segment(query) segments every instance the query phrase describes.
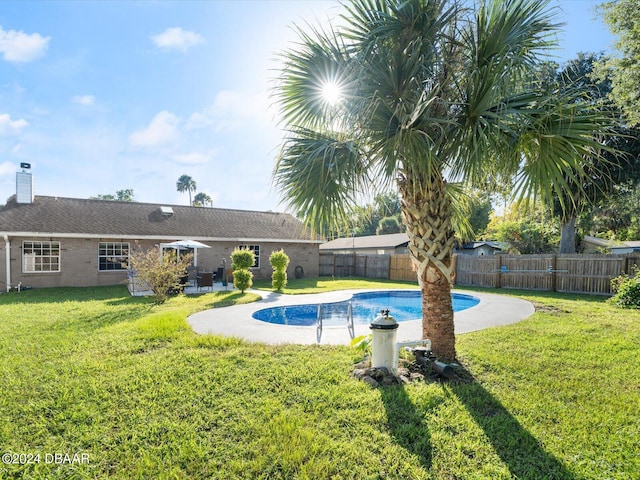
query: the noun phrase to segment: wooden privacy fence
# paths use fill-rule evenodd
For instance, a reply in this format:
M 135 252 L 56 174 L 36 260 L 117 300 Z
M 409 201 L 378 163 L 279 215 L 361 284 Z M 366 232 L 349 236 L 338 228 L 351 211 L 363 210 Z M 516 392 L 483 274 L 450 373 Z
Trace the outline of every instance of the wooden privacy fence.
M 332 254 L 320 253 L 319 276 L 326 276 L 345 277 L 354 276 L 381 279 L 388 279 L 390 270 L 390 255 L 372 255 L 340 254 Z
M 624 273 L 630 273 L 634 264 L 640 265 L 640 257 L 627 255 L 552 255 L 499 255 L 478 257 L 467 255 L 457 255 L 456 284 L 460 285 L 547 291 L 611 295 L 610 280 Z
M 631 273 L 634 264 L 640 266 L 640 257 L 631 255 L 496 255 L 486 256 L 456 255 L 455 262 L 456 277 L 455 285 L 532 290 L 611 295 L 610 280 L 623 273 Z M 409 281 L 417 281 L 409 255 L 369 255 L 320 253 L 320 276 L 346 277 L 350 276 Z

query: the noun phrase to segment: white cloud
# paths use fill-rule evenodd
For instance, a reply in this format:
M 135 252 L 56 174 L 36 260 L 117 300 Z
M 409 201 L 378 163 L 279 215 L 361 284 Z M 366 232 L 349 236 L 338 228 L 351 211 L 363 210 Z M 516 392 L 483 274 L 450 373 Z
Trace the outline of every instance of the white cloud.
M 156 46 L 165 50 L 179 50 L 185 52 L 190 48 L 196 45 L 204 43 L 204 37 L 199 34 L 189 31 L 184 30 L 178 27 L 169 28 L 160 34 L 151 37 L 151 39 Z
M 206 115 L 202 113 L 198 112 L 193 112 L 190 116 L 185 126 L 186 130 L 190 130 L 202 128 L 212 125 L 213 123 L 212 119 Z
M 19 63 L 29 62 L 38 59 L 44 54 L 48 47 L 51 37 L 43 37 L 37 33 L 27 34 L 21 31 L 10 30 L 6 32 L 0 25 L 0 53 L 2 53 L 4 60 L 8 62 Z
M 8 161 L 1 164 L 0 165 L 0 177 L 5 176 L 11 175 L 13 173 L 17 170 L 16 165 Z
M 11 134 L 18 134 L 22 129 L 28 125 L 28 122 L 23 119 L 16 120 L 12 120 L 9 114 L 0 114 L 0 135 Z
M 209 163 L 212 155 L 209 155 L 198 152 L 194 152 L 186 154 L 175 155 L 174 158 L 177 162 L 184 164 L 194 165 L 203 164 Z
M 178 138 L 178 129 L 179 119 L 174 115 L 167 111 L 162 111 L 155 115 L 151 122 L 146 128 L 132 133 L 129 137 L 129 141 L 131 145 L 141 147 L 154 147 L 169 143 Z
M 212 105 L 203 111 L 193 113 L 186 122 L 185 129 L 190 130 L 213 127 L 214 131 L 233 130 L 246 126 L 248 122 L 255 122 L 264 127 L 274 126 L 273 116 L 270 112 L 269 101 L 265 95 L 255 94 L 232 90 L 223 90 L 217 94 Z
M 72 98 L 72 103 L 77 104 L 84 106 L 91 106 L 95 104 L 95 97 L 92 95 L 77 95 Z

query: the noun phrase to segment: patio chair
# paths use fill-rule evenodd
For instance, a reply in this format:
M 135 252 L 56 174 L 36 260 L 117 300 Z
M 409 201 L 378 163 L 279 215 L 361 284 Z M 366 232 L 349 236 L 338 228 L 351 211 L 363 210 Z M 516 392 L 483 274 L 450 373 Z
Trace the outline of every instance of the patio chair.
M 219 267 L 215 275 L 215 281 L 219 282 L 223 282 L 224 270 L 224 268 L 220 267 Z
M 198 274 L 197 267 L 193 266 L 191 266 L 187 268 L 188 280 L 189 286 L 197 286 L 197 276 Z
M 203 272 L 200 276 L 198 282 L 198 288 L 199 290 L 203 288 L 204 287 L 209 287 L 211 290 L 213 286 L 213 273 L 211 272 Z

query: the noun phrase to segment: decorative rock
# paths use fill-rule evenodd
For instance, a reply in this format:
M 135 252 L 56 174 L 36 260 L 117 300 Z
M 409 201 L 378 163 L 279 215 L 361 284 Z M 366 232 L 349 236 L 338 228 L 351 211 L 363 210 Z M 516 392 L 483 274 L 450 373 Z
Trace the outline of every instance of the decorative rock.
M 368 384 L 373 388 L 376 388 L 380 386 L 379 382 L 377 381 L 373 378 L 369 376 L 364 376 L 361 380 Z
M 359 379 L 363 379 L 363 378 L 366 374 L 366 370 L 361 368 L 359 369 L 355 369 L 352 373 L 353 376 Z
M 402 366 L 398 368 L 394 374 L 386 367 L 370 367 L 370 361 L 366 359 L 354 365 L 353 377 L 365 382 L 373 388 L 377 388 L 382 386 L 401 385 L 407 385 L 413 382 L 425 380 L 426 372 L 420 368 L 418 364 L 405 361 L 402 362 Z
M 386 386 L 394 385 L 398 384 L 398 382 L 395 376 L 384 376 L 381 381 L 382 384 Z
M 390 370 L 386 367 L 377 367 L 373 369 L 374 371 L 372 375 L 371 376 L 378 381 L 383 380 L 391 375 Z

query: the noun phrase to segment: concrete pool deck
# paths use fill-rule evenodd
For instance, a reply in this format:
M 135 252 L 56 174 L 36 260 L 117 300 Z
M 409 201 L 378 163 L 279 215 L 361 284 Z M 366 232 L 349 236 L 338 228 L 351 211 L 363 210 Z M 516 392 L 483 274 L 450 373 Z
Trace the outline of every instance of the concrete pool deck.
M 251 291 L 262 296 L 262 300 L 253 303 L 213 309 L 199 312 L 187 318 L 188 322 L 197 334 L 213 334 L 244 339 L 248 341 L 270 344 L 310 344 L 347 345 L 352 341 L 345 321 L 345 326 L 324 326 L 319 343 L 316 326 L 294 326 L 273 324 L 257 320 L 251 316 L 254 312 L 263 308 L 307 304 L 330 303 L 348 300 L 355 293 L 377 290 L 369 289 L 366 290 L 346 290 L 317 294 L 289 295 L 253 290 Z M 459 334 L 487 328 L 515 323 L 528 317 L 534 313 L 534 307 L 530 302 L 516 298 L 492 294 L 454 290 L 453 293 L 472 295 L 480 299 L 480 303 L 474 307 L 454 313 L 455 333 Z M 422 338 L 421 320 L 399 322 L 397 341 L 418 340 Z M 355 336 L 370 334 L 369 325 L 354 325 Z

